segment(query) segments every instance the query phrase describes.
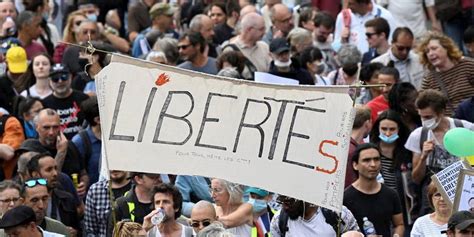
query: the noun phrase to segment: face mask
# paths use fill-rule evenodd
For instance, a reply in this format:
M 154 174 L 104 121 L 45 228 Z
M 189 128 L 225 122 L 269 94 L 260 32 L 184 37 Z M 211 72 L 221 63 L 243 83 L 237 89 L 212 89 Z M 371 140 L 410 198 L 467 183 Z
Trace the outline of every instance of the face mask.
M 318 75 L 323 73 L 326 69 L 327 65 L 324 63 L 322 62 L 318 64 L 317 63 L 316 74 L 318 74 Z
M 250 197 L 248 203 L 250 203 L 252 205 L 254 214 L 255 213 L 258 213 L 266 209 L 267 207 L 267 205 L 265 201 L 264 200 L 260 200 L 251 198 Z
M 432 130 L 434 129 L 439 125 L 440 121 L 435 120 L 438 118 L 434 117 L 436 118 L 432 118 L 427 120 L 422 120 L 422 126 L 427 129 Z
M 288 62 L 283 62 L 279 60 L 275 59 L 274 61 L 274 65 L 277 67 L 289 67 L 291 64 L 291 60 L 286 61 Z
M 345 72 L 348 76 L 352 76 L 356 74 L 358 69 L 358 66 L 356 65 L 351 65 L 349 66 L 343 67 L 343 68 L 344 74 Z
M 97 15 L 95 14 L 87 14 L 87 18 L 91 21 L 96 22 L 97 20 Z
M 42 18 L 46 21 L 48 21 L 49 17 L 49 13 L 47 12 L 43 12 L 42 14 Z
M 380 132 L 379 137 L 383 142 L 390 144 L 394 143 L 399 137 L 399 135 L 397 134 L 392 134 L 391 136 L 387 137 L 385 134 L 381 133 Z

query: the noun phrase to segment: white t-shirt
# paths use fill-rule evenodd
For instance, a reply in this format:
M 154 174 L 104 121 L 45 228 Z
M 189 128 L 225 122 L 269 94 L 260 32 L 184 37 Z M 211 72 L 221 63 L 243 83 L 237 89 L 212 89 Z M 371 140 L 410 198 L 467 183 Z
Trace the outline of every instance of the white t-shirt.
M 21 96 L 26 97 L 28 96 L 28 94 L 27 90 L 29 90 L 30 94 L 29 96 L 32 97 L 37 97 L 41 99 L 43 99 L 51 94 L 52 94 L 53 91 L 50 89 L 49 93 L 46 93 L 48 94 L 42 96 L 38 94 L 37 89 L 35 84 L 28 89 L 21 92 Z
M 154 227 L 147 232 L 147 237 L 161 237 L 160 231 L 159 231 L 157 226 L 155 225 Z M 181 227 L 181 237 L 191 237 L 191 235 L 186 235 L 186 228 L 190 228 L 191 227 L 187 227 L 180 223 L 178 223 Z M 194 232 L 191 230 L 188 232 L 191 234 Z
M 417 219 L 414 224 L 412 230 L 410 234 L 411 237 L 444 237 L 447 235 L 445 234 L 441 234 L 441 231 L 443 231 L 447 230 L 447 224 L 441 225 L 439 225 L 431 220 L 430 215 L 432 214 L 427 214 Z

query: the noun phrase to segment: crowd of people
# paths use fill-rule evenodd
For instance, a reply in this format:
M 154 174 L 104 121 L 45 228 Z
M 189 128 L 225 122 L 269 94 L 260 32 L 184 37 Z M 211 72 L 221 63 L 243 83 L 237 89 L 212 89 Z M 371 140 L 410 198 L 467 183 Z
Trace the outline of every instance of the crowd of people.
M 445 133 L 458 127 L 474 130 L 474 4 L 471 0 L 448 1 L 348 0 L 339 1 L 241 0 L 237 1 L 185 0 L 164 1 L 154 0 L 77 0 L 73 1 L 45 0 L 2 1 L 0 8 L 0 236 L 275 236 L 457 236 L 474 236 L 474 200 L 471 210 L 455 212 L 429 177 L 461 159 L 447 152 L 443 142 Z M 107 51 L 184 69 L 241 80 L 257 80 L 256 71 L 295 80 L 298 84 L 323 86 L 350 85 L 348 93 L 356 104 L 347 162 L 343 207 L 340 213 L 288 196 L 229 182 L 223 179 L 195 176 L 106 170 L 101 157 L 101 125 L 94 78 L 111 61 Z M 91 46 L 98 50 L 89 52 L 78 46 Z

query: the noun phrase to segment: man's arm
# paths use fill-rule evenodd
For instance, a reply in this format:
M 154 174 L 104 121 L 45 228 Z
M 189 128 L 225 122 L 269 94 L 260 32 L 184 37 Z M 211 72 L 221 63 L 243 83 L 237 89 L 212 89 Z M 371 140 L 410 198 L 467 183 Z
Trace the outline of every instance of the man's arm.
M 121 37 L 108 32 L 103 32 L 102 34 L 107 41 L 110 42 L 113 47 L 122 53 L 128 53 L 130 49 L 130 45 L 128 41 L 122 38 Z
M 394 216 L 393 214 L 392 219 L 394 229 L 393 234 L 398 234 L 398 236 L 404 236 L 404 231 L 403 214 L 401 213 L 395 215 Z
M 423 145 L 422 153 L 420 154 L 413 152 L 413 158 L 412 156 L 413 164 L 412 177 L 414 182 L 418 184 L 420 184 L 425 176 L 426 172 L 426 160 L 431 152 L 434 148 L 434 142 L 432 141 L 425 141 Z
M 60 132 L 57 138 L 56 142 L 56 146 L 57 152 L 55 158 L 58 170 L 61 171 L 64 164 L 65 159 L 67 154 L 68 142 L 67 138 L 66 138 L 62 132 Z

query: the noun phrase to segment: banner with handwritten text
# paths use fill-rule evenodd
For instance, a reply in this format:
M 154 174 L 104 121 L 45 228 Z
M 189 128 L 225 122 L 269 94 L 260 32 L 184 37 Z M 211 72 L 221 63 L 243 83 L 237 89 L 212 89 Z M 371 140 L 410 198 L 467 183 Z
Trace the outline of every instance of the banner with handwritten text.
M 159 173 L 197 175 L 220 178 L 245 185 L 258 187 L 313 203 L 339 212 L 342 205 L 343 189 L 350 135 L 353 121 L 352 101 L 347 92 L 348 88 L 272 85 L 240 80 L 232 80 L 156 64 L 113 54 L 112 63 L 102 70 L 96 79 L 103 134 L 103 145 L 110 169 Z

